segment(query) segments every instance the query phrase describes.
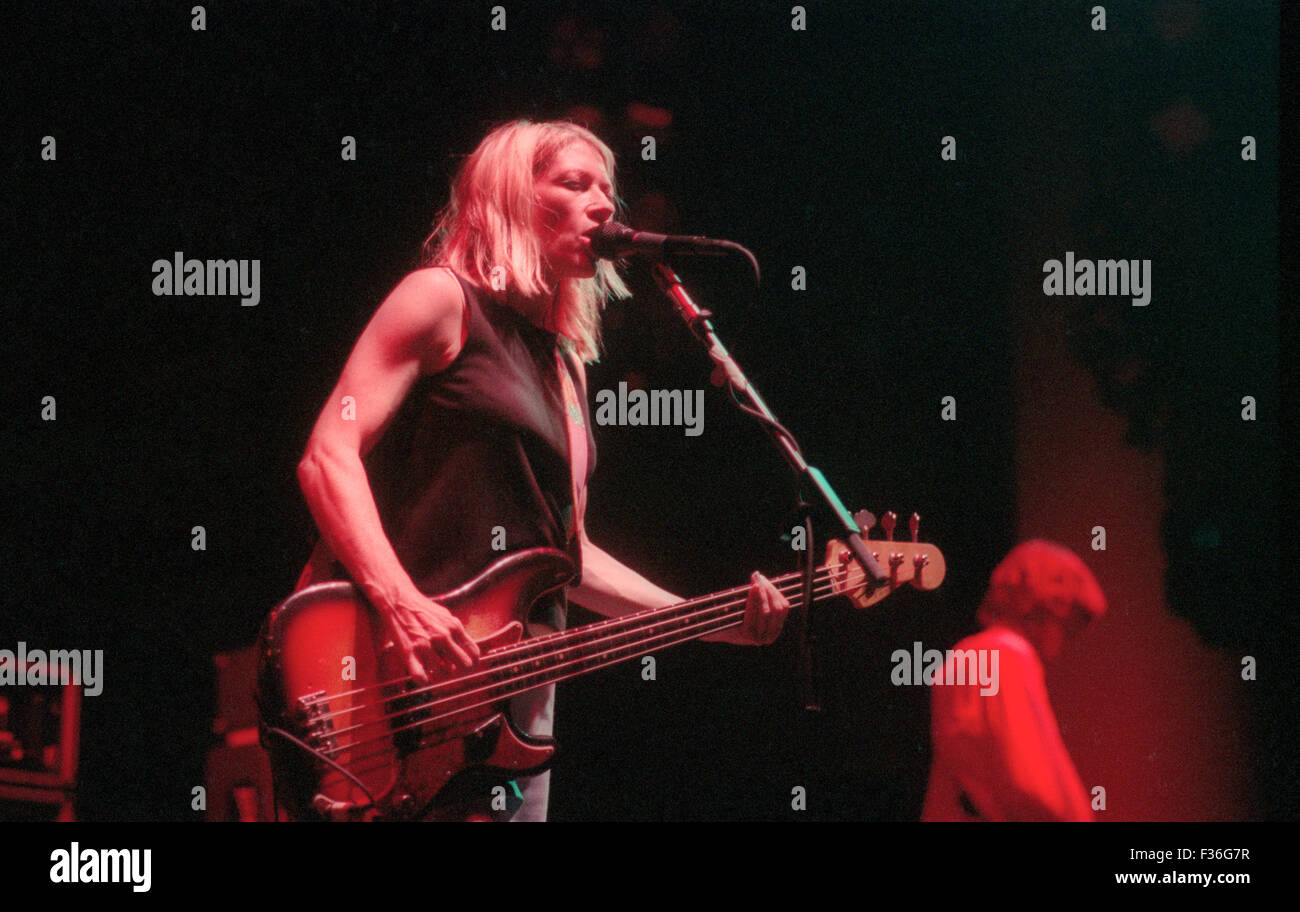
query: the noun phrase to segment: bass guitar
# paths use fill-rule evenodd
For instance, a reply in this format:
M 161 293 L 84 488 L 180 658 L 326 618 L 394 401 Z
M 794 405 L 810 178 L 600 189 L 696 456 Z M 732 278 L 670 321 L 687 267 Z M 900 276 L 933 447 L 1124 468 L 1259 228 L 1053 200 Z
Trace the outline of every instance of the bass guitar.
M 539 547 L 502 556 L 473 579 L 433 598 L 455 614 L 481 649 L 480 659 L 472 669 L 421 684 L 411 677 L 380 614 L 350 581 L 320 582 L 297 591 L 271 611 L 261 633 L 257 693 L 262 744 L 269 752 L 278 799 L 294 819 L 358 819 L 413 820 L 454 816 L 467 793 L 487 794 L 483 786 L 544 770 L 554 754 L 553 742 L 519 732 L 509 720 L 505 702 L 515 695 L 741 625 L 749 585 L 538 637 L 521 639 L 531 605 L 570 582 L 576 570 L 564 552 Z M 946 562 L 937 547 L 927 543 L 865 540 L 875 557 L 892 574 L 889 582 L 873 586 L 841 541 L 828 542 L 825 562 L 814 571 L 813 601 L 842 596 L 863 608 L 881 601 L 903 584 L 930 591 L 943 582 Z M 771 580 L 797 610 L 802 604 L 802 574 L 798 571 Z

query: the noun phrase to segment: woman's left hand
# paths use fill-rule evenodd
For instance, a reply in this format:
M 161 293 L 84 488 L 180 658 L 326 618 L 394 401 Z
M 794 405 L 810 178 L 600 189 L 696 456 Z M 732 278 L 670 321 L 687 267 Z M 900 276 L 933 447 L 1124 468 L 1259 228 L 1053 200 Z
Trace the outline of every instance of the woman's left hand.
M 789 600 L 762 574 L 755 572 L 751 577 L 751 586 L 748 592 L 744 618 L 737 641 L 751 645 L 766 645 L 775 641 L 779 636 L 790 608 Z

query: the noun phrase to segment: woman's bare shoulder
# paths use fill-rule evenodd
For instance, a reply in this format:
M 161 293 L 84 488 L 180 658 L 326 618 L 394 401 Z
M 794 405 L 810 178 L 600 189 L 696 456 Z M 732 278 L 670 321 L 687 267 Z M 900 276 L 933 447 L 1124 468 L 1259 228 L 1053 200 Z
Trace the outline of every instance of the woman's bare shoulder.
M 446 317 L 448 313 L 458 314 L 465 309 L 465 299 L 463 290 L 455 272 L 448 266 L 431 266 L 416 269 L 407 275 L 399 286 L 410 285 L 417 296 L 426 296 L 429 306 L 426 311 L 433 315 Z
M 455 274 L 448 267 L 424 267 L 408 273 L 381 306 L 377 317 L 397 349 L 420 352 L 423 373 L 441 370 L 456 356 L 463 344 L 468 326 L 468 312 L 463 290 Z

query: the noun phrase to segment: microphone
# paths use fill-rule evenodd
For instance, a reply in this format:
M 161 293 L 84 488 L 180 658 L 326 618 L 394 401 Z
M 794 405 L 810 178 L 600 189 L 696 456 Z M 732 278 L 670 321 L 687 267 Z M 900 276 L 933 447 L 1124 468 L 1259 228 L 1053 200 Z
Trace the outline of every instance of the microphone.
M 606 259 L 613 259 L 630 254 L 637 254 L 658 260 L 675 254 L 684 255 L 724 255 L 736 246 L 733 242 L 698 236 L 677 236 L 638 231 L 615 221 L 606 221 L 591 233 L 591 251 L 595 256 Z

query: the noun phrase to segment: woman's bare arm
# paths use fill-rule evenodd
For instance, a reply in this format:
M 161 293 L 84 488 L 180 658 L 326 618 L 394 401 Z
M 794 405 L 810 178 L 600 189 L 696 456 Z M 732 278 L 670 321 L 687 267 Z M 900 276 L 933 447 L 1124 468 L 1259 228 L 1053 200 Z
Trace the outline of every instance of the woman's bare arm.
M 576 524 L 580 541 L 583 567 L 581 584 L 570 589 L 568 594 L 576 602 L 591 611 L 610 617 L 678 603 L 684 599 L 656 585 L 591 542 L 585 531 L 585 491 L 577 509 Z M 703 637 L 705 641 L 749 645 L 763 645 L 774 641 L 779 635 L 789 610 L 789 602 L 766 577 L 756 573 L 752 576 L 743 625 Z M 581 395 L 586 399 L 587 389 L 585 366 L 578 362 Z
M 587 538 L 584 531 L 581 535 L 583 569 L 581 584 L 569 590 L 569 597 L 589 610 L 611 617 L 629 613 L 646 608 L 661 607 L 684 601 L 681 597 L 659 587 L 594 544 Z M 766 577 L 756 573 L 752 578 L 742 625 L 700 638 L 705 641 L 730 643 L 740 645 L 765 645 L 775 640 L 779 634 L 789 609 L 789 602 Z
M 468 668 L 479 652 L 455 616 L 417 590 L 385 535 L 362 460 L 383 433 L 417 378 L 423 373 L 439 372 L 452 362 L 463 344 L 465 327 L 463 294 L 455 277 L 444 269 L 421 269 L 405 277 L 378 308 L 351 352 L 336 386 L 318 418 L 298 468 L 298 478 L 309 507 L 325 542 L 366 596 L 392 623 L 413 675 L 424 678 L 420 660 Z

